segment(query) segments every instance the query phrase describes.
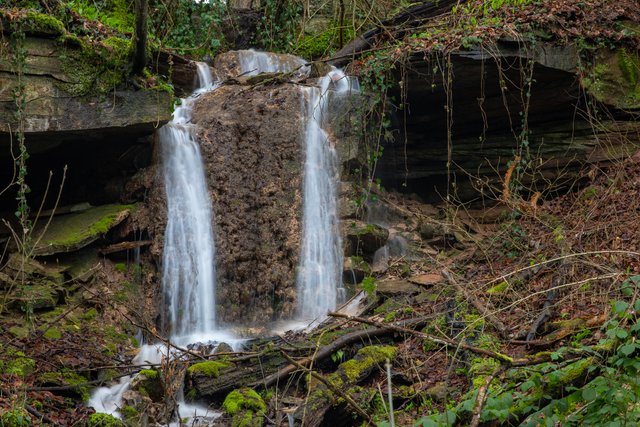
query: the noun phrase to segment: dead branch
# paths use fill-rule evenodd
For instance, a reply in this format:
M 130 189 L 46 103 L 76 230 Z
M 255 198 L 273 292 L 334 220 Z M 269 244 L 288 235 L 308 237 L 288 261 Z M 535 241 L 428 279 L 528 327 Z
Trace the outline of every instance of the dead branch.
M 504 371 L 504 365 L 499 365 L 486 379 L 483 385 L 479 388 L 476 400 L 474 406 L 473 411 L 473 415 L 469 427 L 477 427 L 479 426 L 482 410 L 487 400 L 489 393 L 489 387 L 494 378 L 500 374 Z
M 487 306 L 464 289 L 454 278 L 450 271 L 444 269 L 441 274 L 447 280 L 450 285 L 454 286 L 459 293 L 463 295 L 463 297 L 473 305 L 480 315 L 487 319 L 492 324 L 499 334 L 501 338 L 505 339 L 508 338 L 508 329 L 501 320 L 497 318 Z
M 281 354 L 293 365 L 299 369 L 310 374 L 315 378 L 324 384 L 327 388 L 340 397 L 346 401 L 361 417 L 367 421 L 367 425 L 374 424 L 370 416 L 350 397 L 326 379 L 321 375 L 314 371 L 302 365 L 298 362 L 293 359 L 285 352 L 281 350 Z
M 507 366 L 512 367 L 530 366 L 550 361 L 550 355 L 546 354 L 541 354 L 530 357 L 519 358 L 515 358 L 508 355 L 470 345 L 462 342 L 447 338 L 438 337 L 408 328 L 392 324 L 385 324 L 365 318 L 350 316 L 338 313 L 329 313 L 330 316 L 341 318 L 374 326 L 379 328 L 390 329 L 398 332 L 410 334 L 448 347 L 462 349 L 478 354 L 492 358 Z
M 313 355 L 297 361 L 299 365 L 306 367 L 312 364 L 329 357 L 337 351 L 349 345 L 369 338 L 381 336 L 393 333 L 395 330 L 390 327 L 377 327 L 349 333 L 339 338 L 327 345 L 322 347 Z M 261 386 L 266 388 L 287 377 L 299 368 L 294 364 L 290 364 L 275 373 L 268 376 L 263 380 L 250 385 L 253 387 Z M 418 326 L 424 324 L 428 319 L 423 317 L 406 322 L 403 324 Z M 333 317 L 342 317 L 352 319 L 348 316 L 342 315 Z

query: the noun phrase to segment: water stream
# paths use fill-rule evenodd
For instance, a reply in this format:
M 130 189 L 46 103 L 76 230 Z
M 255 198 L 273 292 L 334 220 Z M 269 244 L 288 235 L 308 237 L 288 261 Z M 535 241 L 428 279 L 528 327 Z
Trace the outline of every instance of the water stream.
M 197 66 L 198 87 L 189 98 L 183 99 L 173 114 L 173 119 L 159 131 L 167 207 L 167 223 L 164 242 L 162 287 L 166 301 L 171 342 L 175 345 L 184 346 L 193 343 L 214 343 L 223 341 L 237 347 L 242 342 L 224 331 L 216 331 L 215 308 L 215 250 L 212 226 L 213 214 L 205 177 L 199 146 L 194 137 L 191 121 L 192 106 L 198 96 L 215 88 L 209 67 L 199 62 Z M 121 378 L 119 383 L 110 387 L 101 387 L 94 390 L 88 403 L 98 412 L 107 413 L 117 416 L 125 393 L 129 388 L 134 376 Z M 175 353 L 163 344 L 147 344 L 142 346 L 133 361 L 133 365 L 160 364 L 164 356 L 173 357 Z M 213 418 L 218 415 L 198 406 L 190 405 L 179 399 L 178 406 L 181 417 L 204 417 Z
M 303 222 L 302 245 L 297 281 L 298 295 L 298 318 L 309 321 L 324 318 L 328 311 L 334 310 L 345 298 L 342 282 L 343 252 L 340 234 L 337 201 L 337 187 L 339 183 L 339 174 L 337 153 L 327 131 L 332 100 L 349 94 L 358 90 L 357 81 L 350 79 L 342 71 L 334 69 L 319 80 L 319 87 L 303 87 L 306 102 L 305 155 L 303 199 Z

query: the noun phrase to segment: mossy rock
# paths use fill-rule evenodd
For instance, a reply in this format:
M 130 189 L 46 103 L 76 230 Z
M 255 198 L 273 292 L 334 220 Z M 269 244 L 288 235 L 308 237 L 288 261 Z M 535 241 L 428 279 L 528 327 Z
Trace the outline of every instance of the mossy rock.
M 364 224 L 353 221 L 347 227 L 346 234 L 348 245 L 347 252 L 351 255 L 360 256 L 366 260 L 371 261 L 375 252 L 385 244 L 388 238 L 389 234 L 388 230 L 374 224 Z
M 252 389 L 244 387 L 240 389 L 234 390 L 228 394 L 223 403 L 223 407 L 226 413 L 232 416 L 231 427 L 261 427 L 264 423 L 264 414 L 267 407 L 259 394 Z
M 93 413 L 89 418 L 86 425 L 88 427 L 125 427 L 125 425 L 122 421 L 115 417 L 109 414 L 99 413 Z
M 35 310 L 53 309 L 59 302 L 58 287 L 55 283 L 44 280 L 38 281 L 32 281 L 16 289 L 12 297 L 13 301 L 13 306 L 25 312 L 29 312 Z
M 397 348 L 393 346 L 367 346 L 359 350 L 354 358 L 343 363 L 339 366 L 337 374 L 345 377 L 347 383 L 354 384 L 364 379 L 372 372 L 374 368 L 381 365 L 387 360 L 393 360 L 397 352 Z
M 0 355 L 2 356 L 0 359 L 0 374 L 14 375 L 23 378 L 33 373 L 36 365 L 35 360 L 28 357 L 23 352 L 15 350 L 11 348 L 3 349 L 0 345 Z
M 190 376 L 199 375 L 215 378 L 219 376 L 221 370 L 228 367 L 233 365 L 229 362 L 221 360 L 216 361 L 208 361 L 194 364 L 189 367 L 187 371 Z
M 628 110 L 640 110 L 640 63 L 639 52 L 622 48 L 615 51 L 600 51 L 596 56 L 595 64 L 587 75 L 582 79 L 581 84 L 596 100 L 619 109 Z
M 63 215 L 54 218 L 44 232 L 39 244 L 34 249 L 34 255 L 47 255 L 75 251 L 97 240 L 128 217 L 135 205 L 117 205 L 105 205 L 89 209 L 83 212 Z
M 24 33 L 38 36 L 57 37 L 65 34 L 66 30 L 64 25 L 61 21 L 50 15 L 31 11 L 22 12 L 18 14 L 8 15 L 7 11 L 0 10 L 0 20 L 3 28 L 12 28 L 10 23 L 14 23 L 18 29 L 22 30 Z
M 38 383 L 44 386 L 62 386 L 66 387 L 71 386 L 70 391 L 72 393 L 83 401 L 86 401 L 90 398 L 91 386 L 87 384 L 88 380 L 87 378 L 67 369 L 62 369 L 61 371 L 55 372 L 48 372 L 38 375 Z
M 144 369 L 139 371 L 135 378 L 132 382 L 130 388 L 138 392 L 144 396 L 148 396 L 153 402 L 161 402 L 164 396 L 164 389 L 160 374 L 158 371 L 151 369 Z

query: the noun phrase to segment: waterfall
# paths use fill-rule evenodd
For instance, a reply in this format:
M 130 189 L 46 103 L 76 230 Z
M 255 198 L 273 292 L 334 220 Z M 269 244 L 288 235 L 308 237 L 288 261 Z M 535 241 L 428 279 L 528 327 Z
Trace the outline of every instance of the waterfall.
M 257 51 L 251 49 L 246 50 L 241 50 L 237 51 L 238 59 L 242 75 L 248 76 L 254 76 L 261 73 L 287 73 L 299 69 L 303 72 L 307 71 L 305 65 L 307 62 L 301 58 L 291 55 Z
M 306 127 L 304 136 L 306 156 L 304 170 L 302 247 L 297 281 L 299 318 L 310 320 L 324 317 L 328 311 L 333 310 L 343 298 L 342 275 L 343 257 L 337 206 L 337 187 L 339 183 L 339 174 L 336 151 L 327 132 L 332 98 L 343 96 L 357 90 L 357 82 L 348 78 L 343 72 L 334 69 L 320 79 L 319 87 L 307 87 L 303 89 L 306 101 Z
M 170 323 L 172 340 L 182 344 L 202 340 L 205 334 L 215 329 L 215 254 L 212 224 L 213 213 L 199 147 L 193 136 L 193 130 L 190 125 L 192 104 L 199 93 L 214 89 L 208 65 L 198 63 L 198 77 L 200 85 L 193 96 L 186 100 L 175 110 L 173 120 L 159 130 L 167 204 L 167 223 L 164 242 L 162 287 L 168 302 L 168 318 Z
M 198 87 L 189 98 L 183 99 L 173 114 L 173 120 L 159 130 L 167 204 L 167 223 L 164 242 L 162 287 L 167 301 L 171 343 L 184 346 L 194 342 L 225 341 L 237 349 L 242 341 L 215 329 L 215 252 L 212 225 L 213 215 L 199 147 L 193 135 L 194 131 L 190 123 L 193 103 L 198 96 L 216 88 L 207 64 L 197 63 Z M 129 388 L 134 376 L 121 378 L 119 383 L 109 387 L 101 387 L 94 390 L 88 403 L 98 412 L 107 413 L 118 416 L 124 394 Z M 164 357 L 180 357 L 163 344 L 141 345 L 138 355 L 133 360 L 133 365 L 160 364 Z M 181 416 L 216 418 L 219 414 L 197 406 L 187 404 L 179 398 Z

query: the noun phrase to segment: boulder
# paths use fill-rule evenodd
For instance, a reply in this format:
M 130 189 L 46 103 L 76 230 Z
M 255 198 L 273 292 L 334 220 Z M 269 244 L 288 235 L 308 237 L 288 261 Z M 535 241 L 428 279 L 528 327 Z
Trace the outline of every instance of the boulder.
M 385 244 L 389 236 L 389 231 L 375 224 L 368 224 L 357 221 L 349 221 L 345 223 L 346 231 L 347 248 L 345 254 L 352 255 L 361 256 L 368 261 L 372 261 L 375 252 Z

